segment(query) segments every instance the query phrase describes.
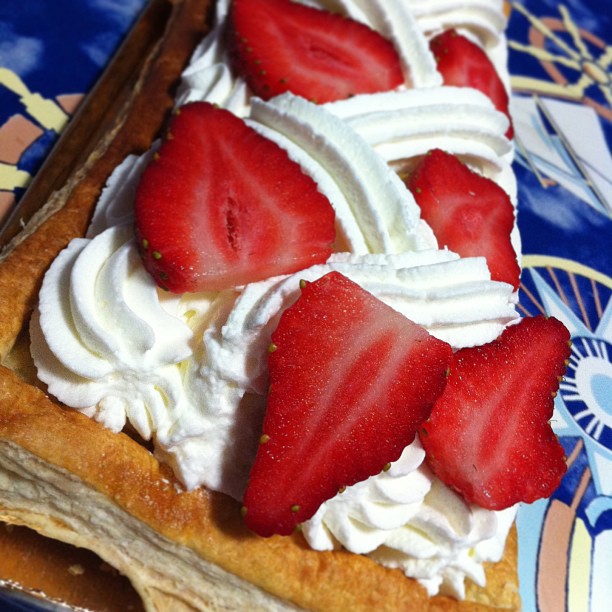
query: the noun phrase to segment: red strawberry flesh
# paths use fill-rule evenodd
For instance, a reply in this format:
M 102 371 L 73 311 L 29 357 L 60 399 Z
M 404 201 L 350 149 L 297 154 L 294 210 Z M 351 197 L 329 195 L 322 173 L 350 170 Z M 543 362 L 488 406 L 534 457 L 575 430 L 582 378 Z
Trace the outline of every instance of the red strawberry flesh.
M 443 482 L 459 491 L 467 500 L 489 509 L 500 510 L 521 502 L 531 502 L 550 495 L 558 485 L 566 470 L 564 452 L 549 423 L 553 412 L 553 399 L 565 370 L 570 351 L 568 331 L 558 319 L 539 317 L 521 319 L 519 324 L 509 326 L 495 342 L 479 347 L 462 349 L 454 354 L 447 385 L 421 432 L 421 439 L 427 454 L 427 463 Z
M 497 109 L 506 115 L 510 123 L 506 136 L 511 140 L 513 136 L 513 130 L 509 108 L 509 95 L 493 64 L 483 49 L 466 37 L 457 33 L 453 28 L 436 35 L 430 42 L 430 47 L 436 61 L 437 67 L 446 85 L 462 87 L 471 87 L 480 91 L 489 97 Z
M 486 258 L 492 279 L 509 283 L 518 289 L 520 269 L 511 240 L 515 217 L 514 208 L 506 192 L 493 181 L 472 171 L 456 157 L 437 148 L 425 155 L 405 181 L 421 209 L 422 216 L 436 234 L 440 247 L 446 247 L 464 257 L 482 256 Z
M 392 90 L 404 81 L 398 57 L 391 43 L 372 29 L 351 19 L 286 0 L 234 0 L 230 15 L 230 51 L 235 71 L 243 76 L 254 93 L 265 100 L 287 91 L 319 103 L 342 99 L 356 94 Z
M 144 171 L 135 199 L 136 230 L 145 266 L 159 285 L 177 293 L 224 289 L 281 274 L 291 273 L 327 259 L 331 253 L 335 234 L 333 210 L 328 200 L 318 191 L 316 183 L 274 143 L 258 134 L 239 118 L 208 103 L 199 102 L 183 106 L 169 125 L 169 135 L 160 148 L 157 157 Z
M 263 430 L 265 443 L 260 444 L 244 499 L 247 526 L 260 535 L 290 534 L 298 524 L 311 517 L 322 503 L 336 494 L 340 489 L 380 472 L 387 463 L 397 459 L 405 447 L 413 441 L 417 430 L 430 413 L 433 403 L 444 387 L 451 350 L 449 345 L 430 336 L 426 330 L 407 319 L 339 273 L 333 272 L 305 286 L 298 301 L 284 312 L 272 337 L 276 350 L 269 355 L 270 388 Z

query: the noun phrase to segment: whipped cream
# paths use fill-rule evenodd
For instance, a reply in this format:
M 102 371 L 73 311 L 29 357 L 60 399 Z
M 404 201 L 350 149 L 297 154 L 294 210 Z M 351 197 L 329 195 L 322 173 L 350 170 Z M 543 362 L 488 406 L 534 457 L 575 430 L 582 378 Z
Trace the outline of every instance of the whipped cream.
M 156 286 L 142 266 L 133 242 L 131 226 L 118 226 L 105 231 L 95 240 L 75 239 L 55 260 L 45 278 L 39 297 L 39 306 L 31 324 L 32 354 L 38 369 L 38 377 L 48 385 L 49 392 L 71 406 L 82 410 L 115 431 L 121 431 L 128 420 L 144 439 L 150 439 L 154 430 L 169 427 L 175 416 L 172 409 L 182 392 L 181 378 L 169 366 L 190 357 L 192 332 L 185 324 L 160 307 Z
M 511 285 L 491 281 L 484 258 L 461 258 L 449 251 L 433 249 L 402 254 L 336 255 L 326 264 L 315 266 L 286 277 L 277 277 L 217 294 L 186 294 L 180 297 L 160 292 L 142 266 L 128 225 L 110 228 L 91 240 L 78 239 L 53 262 L 40 291 L 39 307 L 31 327 L 32 352 L 40 378 L 59 400 L 90 415 L 117 432 L 129 421 L 144 439 L 154 439 L 157 454 L 171 464 L 188 489 L 202 484 L 241 499 L 256 448 L 267 384 L 267 348 L 281 313 L 298 298 L 300 280 L 313 281 L 333 270 L 343 273 L 383 301 L 455 348 L 485 343 L 498 336 L 505 325 L 516 318 Z M 135 340 L 132 329 L 143 332 Z
M 393 169 L 437 146 L 458 155 L 470 166 L 499 183 L 516 203 L 516 183 L 510 166 L 513 150 L 504 136 L 508 122 L 479 91 L 442 86 L 427 40 L 442 28 L 457 27 L 482 45 L 500 67 L 504 62 L 502 1 L 472 0 L 457 6 L 447 0 L 304 0 L 304 4 L 334 10 L 364 22 L 395 41 L 407 82 L 395 91 L 316 106 L 288 93 L 268 102 L 253 98 L 243 80 L 234 76 L 228 66 L 224 32 L 229 0 L 217 2 L 216 27 L 200 44 L 182 78 L 176 104 L 207 99 L 243 117 L 256 131 L 278 143 L 318 184 L 337 214 L 337 251 L 328 262 L 293 275 L 269 279 L 224 292 L 172 296 L 157 289 L 140 262 L 130 229 L 134 189 L 150 155 L 126 159 L 116 170 L 102 194 L 86 239 L 75 240 L 56 260 L 45 278 L 31 329 L 32 351 L 41 379 L 58 399 L 117 431 L 130 424 L 144 440 L 152 440 L 156 456 L 170 465 L 188 490 L 203 485 L 241 499 L 255 451 L 265 407 L 267 345 L 281 313 L 297 299 L 300 279 L 313 280 L 332 270 L 339 271 L 455 348 L 487 343 L 518 317 L 512 286 L 492 281 L 483 258 L 461 258 L 440 246 L 403 183 Z M 321 551 L 342 546 L 416 578 L 433 594 L 439 591 L 462 597 L 465 576 L 483 585 L 482 561 L 499 560 L 515 510 L 497 513 L 470 506 L 436 479 L 423 464 L 424 452 L 416 440 L 390 470 L 358 484 L 326 503 L 303 528 L 310 546 Z M 520 244 L 516 229 L 512 239 L 518 256 Z
M 420 156 L 437 147 L 466 158 L 481 167 L 494 179 L 512 159 L 512 145 L 504 136 L 509 120 L 502 114 L 496 111 L 490 99 L 477 90 L 450 86 L 441 86 L 421 90 L 415 89 L 398 92 L 384 92 L 366 95 L 358 95 L 348 99 L 325 104 L 325 109 L 345 122 L 354 130 L 389 163 Z
M 420 581 L 431 595 L 439 592 L 461 599 L 465 596 L 464 576 L 483 587 L 486 581 L 482 562 L 501 559 L 508 531 L 516 515 L 516 507 L 500 512 L 493 512 L 466 503 L 463 498 L 437 480 L 424 463 L 425 453 L 417 438 L 391 466 L 389 470 L 350 487 L 332 499 L 323 503 L 315 515 L 302 525 L 302 534 L 314 550 L 332 550 L 343 547 L 356 553 L 367 555 L 385 567 L 398 568 Z
M 503 41 L 506 24 L 506 18 L 503 5 L 503 0 L 465 0 L 461 2 L 455 2 L 451 0 L 402 0 L 408 7 L 422 32 L 428 37 L 446 29 L 455 28 L 479 41 L 485 49 L 496 48 Z

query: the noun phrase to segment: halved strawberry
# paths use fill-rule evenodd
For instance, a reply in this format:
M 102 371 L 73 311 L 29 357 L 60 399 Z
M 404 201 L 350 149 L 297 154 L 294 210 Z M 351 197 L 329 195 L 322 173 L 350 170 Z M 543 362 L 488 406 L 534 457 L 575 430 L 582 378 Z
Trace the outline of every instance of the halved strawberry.
M 288 0 L 234 0 L 230 15 L 230 52 L 235 70 L 243 76 L 254 93 L 265 100 L 287 91 L 319 103 L 346 98 L 355 94 L 392 90 L 404 81 L 398 57 L 391 43 L 375 31 L 355 21 L 324 10 L 319 10 Z
M 299 300 L 284 312 L 272 337 L 274 350 L 269 355 L 270 386 L 262 438 L 244 498 L 247 525 L 259 535 L 290 534 L 297 524 L 311 517 L 323 501 L 332 497 L 344 486 L 351 485 L 381 471 L 387 463 L 397 459 L 405 447 L 413 441 L 417 430 L 430 413 L 433 403 L 444 387 L 451 350 L 449 345 L 430 336 L 425 329 L 402 316 L 340 273 L 334 272 L 304 286 Z
M 223 289 L 281 274 L 291 273 L 328 259 L 335 236 L 334 213 L 330 203 L 318 190 L 315 182 L 274 143 L 258 134 L 233 114 L 203 102 L 183 106 L 170 124 L 168 136 L 155 159 L 144 172 L 135 197 L 136 230 L 145 266 L 159 285 L 176 293 Z
M 437 148 L 425 155 L 405 181 L 422 211 L 422 216 L 434 231 L 441 247 L 445 246 L 464 257 L 475 256 L 484 256 L 487 260 L 492 279 L 509 283 L 518 289 L 520 269 L 510 236 L 514 225 L 514 208 L 506 192 L 494 182 L 472 171 L 456 157 Z
M 454 354 L 447 385 L 420 434 L 429 466 L 440 479 L 457 490 L 469 501 L 489 509 L 500 510 L 522 501 L 531 502 L 550 495 L 558 485 L 566 470 L 564 451 L 548 423 L 553 413 L 553 401 L 570 355 L 569 332 L 558 319 L 539 316 L 534 318 L 526 318 L 507 328 L 497 340 L 485 346 L 461 349 Z
M 506 115 L 511 123 L 506 135 L 510 140 L 514 136 L 511 117 L 509 111 L 509 97 L 508 92 L 491 61 L 482 48 L 464 36 L 457 33 L 453 28 L 440 33 L 430 41 L 430 48 L 435 58 L 438 70 L 442 75 L 444 84 L 463 87 L 471 87 L 484 93 L 491 99 L 495 107 Z

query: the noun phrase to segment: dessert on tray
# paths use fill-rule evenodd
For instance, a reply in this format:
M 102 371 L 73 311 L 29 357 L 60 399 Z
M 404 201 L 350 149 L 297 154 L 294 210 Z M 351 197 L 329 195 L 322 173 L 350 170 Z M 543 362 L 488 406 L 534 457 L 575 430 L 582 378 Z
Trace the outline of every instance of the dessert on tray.
M 89 158 L 5 252 L 1 265 L 4 364 L 0 400 L 0 518 L 94 551 L 129 578 L 149 609 L 338 609 L 519 608 L 514 520 L 517 504 L 550 495 L 565 471 L 564 453 L 548 425 L 553 399 L 569 353 L 567 332 L 556 319 L 520 319 L 516 309 L 520 272 L 520 240 L 515 221 L 516 189 L 513 173 L 502 2 L 475 0 L 454 8 L 443 2 L 237 0 L 216 3 L 212 17 L 205 1 L 176 1 L 160 46 L 145 64 L 133 91 Z M 213 26 L 200 43 L 193 42 L 207 15 Z

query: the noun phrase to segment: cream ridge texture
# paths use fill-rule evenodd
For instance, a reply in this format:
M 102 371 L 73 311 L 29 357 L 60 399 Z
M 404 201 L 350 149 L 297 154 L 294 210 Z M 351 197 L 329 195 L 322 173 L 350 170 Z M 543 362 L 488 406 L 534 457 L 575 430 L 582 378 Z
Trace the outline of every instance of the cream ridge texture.
M 203 486 L 241 499 L 256 447 L 265 404 L 267 345 L 281 313 L 298 298 L 300 279 L 313 280 L 334 269 L 341 272 L 403 314 L 456 348 L 487 343 L 518 318 L 512 286 L 492 281 L 484 258 L 462 258 L 438 245 L 433 232 L 421 218 L 419 208 L 393 168 L 438 146 L 454 153 L 501 185 L 515 202 L 516 187 L 511 169 L 512 145 L 504 136 L 509 123 L 480 92 L 443 86 L 427 44 L 427 36 L 444 27 L 459 27 L 489 50 L 499 66 L 504 58 L 502 2 L 471 1 L 456 9 L 449 1 L 350 1 L 308 2 L 308 4 L 341 11 L 378 29 L 395 42 L 406 72 L 406 85 L 394 92 L 360 96 L 320 107 L 288 93 L 266 102 L 251 97 L 245 84 L 230 73 L 222 36 L 228 2 L 217 5 L 217 27 L 202 42 L 185 72 L 176 104 L 197 100 L 213 101 L 243 117 L 253 128 L 282 147 L 314 179 L 335 208 L 337 220 L 336 252 L 328 262 L 289 276 L 273 278 L 218 293 L 170 295 L 159 290 L 141 264 L 131 229 L 133 193 L 150 155 L 129 158 L 115 170 L 103 192 L 87 237 L 74 240 L 52 265 L 43 282 L 38 307 L 31 325 L 31 348 L 39 376 L 56 398 L 118 432 L 129 423 L 143 439 L 153 441 L 156 455 L 171 466 L 187 490 Z M 430 591 L 463 597 L 465 576 L 483 584 L 482 562 L 499 560 L 515 509 L 497 513 L 468 505 L 433 476 L 423 462 L 424 452 L 416 440 L 387 472 L 360 483 L 325 504 L 303 528 L 307 542 L 318 551 L 342 546 L 416 578 Z M 512 237 L 518 257 L 521 245 L 516 229 Z

